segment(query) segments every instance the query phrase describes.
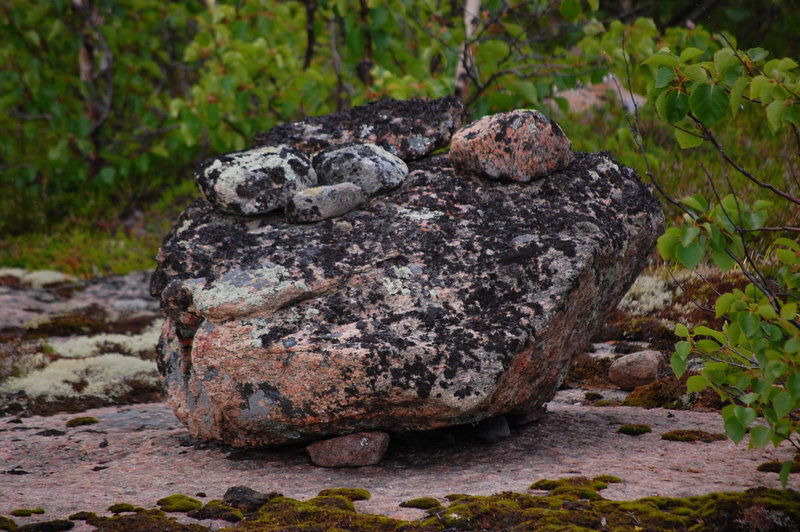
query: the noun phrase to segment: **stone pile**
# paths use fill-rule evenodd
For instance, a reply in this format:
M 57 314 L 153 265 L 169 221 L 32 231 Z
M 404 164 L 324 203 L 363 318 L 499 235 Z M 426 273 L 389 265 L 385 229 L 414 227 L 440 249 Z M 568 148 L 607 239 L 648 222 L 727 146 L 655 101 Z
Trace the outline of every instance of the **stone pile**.
M 166 318 L 159 346 L 159 367 L 171 407 L 194 436 L 243 447 L 276 445 L 364 433 L 425 430 L 492 419 L 487 434 L 508 434 L 507 421 L 523 421 L 537 414 L 559 387 L 574 354 L 586 345 L 606 312 L 617 304 L 646 262 L 664 222 L 658 203 L 634 173 L 604 154 L 572 153 L 569 140 L 556 124 L 536 111 L 515 111 L 484 119 L 459 131 L 462 111 L 454 98 L 430 101 L 385 102 L 282 126 L 257 136 L 257 148 L 208 160 L 195 175 L 205 198 L 189 206 L 163 243 L 151 288 Z M 432 154 L 452 139 L 451 153 Z M 363 434 L 349 439 L 369 442 Z

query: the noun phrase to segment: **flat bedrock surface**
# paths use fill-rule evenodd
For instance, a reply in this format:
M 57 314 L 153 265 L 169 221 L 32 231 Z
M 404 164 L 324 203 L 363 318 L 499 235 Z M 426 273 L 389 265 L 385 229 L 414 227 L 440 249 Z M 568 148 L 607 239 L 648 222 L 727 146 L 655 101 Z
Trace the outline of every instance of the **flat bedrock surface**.
M 221 497 L 229 486 L 244 485 L 263 492 L 278 491 L 290 497 L 308 499 L 324 488 L 347 487 L 368 488 L 373 499 L 357 503 L 358 510 L 409 519 L 423 516 L 420 510 L 398 508 L 400 502 L 422 496 L 442 497 L 448 493 L 491 494 L 509 490 L 523 492 L 537 479 L 608 474 L 622 477 L 622 484 L 612 484 L 601 494 L 608 499 L 627 500 L 653 495 L 676 496 L 700 495 L 715 491 L 739 491 L 758 486 L 779 488 L 778 474 L 756 472 L 757 465 L 772 459 L 789 460 L 794 453 L 787 444 L 778 449 L 748 450 L 745 444 L 737 446 L 728 440 L 709 443 L 685 443 L 660 440 L 664 432 L 679 429 L 698 429 L 710 432 L 723 432 L 719 413 L 621 407 L 589 407 L 559 402 L 560 393 L 540 422 L 512 430 L 512 437 L 492 445 L 461 437 L 452 442 L 402 442 L 395 437 L 380 465 L 357 468 L 328 469 L 311 466 L 302 447 L 264 451 L 235 451 L 229 447 L 195 443 L 165 403 L 94 409 L 79 415 L 99 418 L 98 424 L 68 428 L 64 424 L 76 414 L 23 418 L 21 423 L 10 422 L 14 418 L 0 418 L 0 514 L 7 515 L 14 509 L 44 507 L 48 512 L 37 520 L 63 518 L 80 509 L 104 513 L 107 506 L 121 501 L 153 508 L 157 499 L 173 493 L 207 493 L 205 501 Z M 639 423 L 651 425 L 652 432 L 635 438 L 617 433 L 620 424 Z M 36 435 L 49 428 L 67 433 L 55 436 Z M 800 476 L 793 475 L 789 487 L 800 490 Z M 9 474 L 11 470 L 28 474 Z

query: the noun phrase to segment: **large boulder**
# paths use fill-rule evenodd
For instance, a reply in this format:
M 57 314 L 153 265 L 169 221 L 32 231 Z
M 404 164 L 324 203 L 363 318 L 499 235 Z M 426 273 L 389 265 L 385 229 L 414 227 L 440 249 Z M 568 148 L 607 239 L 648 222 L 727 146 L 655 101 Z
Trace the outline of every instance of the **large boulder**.
M 257 217 L 227 215 L 203 199 L 188 207 L 162 245 L 152 285 L 167 318 L 159 347 L 159 367 L 171 406 L 193 435 L 238 446 L 274 445 L 366 431 L 412 431 L 480 421 L 498 415 L 525 417 L 553 397 L 576 352 L 584 347 L 610 308 L 616 305 L 643 267 L 665 220 L 657 202 L 633 171 L 616 163 L 608 154 L 574 154 L 568 167 L 530 183 L 493 181 L 455 169 L 447 153 L 409 163 L 410 174 L 396 191 L 372 198 L 353 211 L 312 224 L 296 225 L 277 212 Z

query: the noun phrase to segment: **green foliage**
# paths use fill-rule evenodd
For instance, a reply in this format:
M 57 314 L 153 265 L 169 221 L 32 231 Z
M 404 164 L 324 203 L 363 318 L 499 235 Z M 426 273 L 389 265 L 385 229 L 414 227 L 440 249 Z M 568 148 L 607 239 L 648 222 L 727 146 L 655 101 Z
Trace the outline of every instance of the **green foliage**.
M 696 193 L 675 203 L 684 211 L 679 223 L 669 228 L 657 243 L 661 256 L 687 268 L 696 268 L 707 257 L 721 270 L 741 269 L 753 282 L 744 289 L 720 294 L 715 306 L 716 318 L 725 320 L 720 330 L 700 325 L 691 330 L 679 323 L 674 331 L 682 340 L 678 342 L 670 363 L 678 378 L 684 374 L 689 358 L 696 355 L 704 361 L 701 373 L 688 378 L 687 388 L 691 393 L 710 387 L 732 403 L 722 410 L 727 435 L 737 443 L 750 433 L 750 447 L 762 448 L 769 443 L 776 445 L 787 440 L 796 445 L 800 424 L 800 325 L 797 318 L 797 303 L 800 298 L 800 246 L 794 238 L 779 237 L 769 244 L 771 234 L 797 235 L 796 228 L 767 225 L 777 201 L 793 205 L 794 212 L 800 203 L 790 182 L 776 188 L 756 170 L 743 169 L 728 153 L 716 137 L 716 128 L 745 107 L 759 108 L 773 135 L 786 130 L 797 136 L 800 117 L 800 79 L 796 73 L 798 64 L 790 58 L 770 59 L 768 52 L 760 48 L 738 50 L 733 36 L 673 30 L 665 37 L 673 46 L 664 46 L 642 63 L 651 69 L 648 84 L 659 117 L 674 128 L 675 138 L 682 148 L 693 148 L 709 142 L 732 171 L 739 173 L 764 192 L 748 201 L 726 180 L 730 193 L 721 197 L 710 173 L 705 176 L 712 184 L 713 198 Z M 789 466 L 780 473 L 785 484 Z
M 523 3 L 509 11 L 504 2 L 484 1 L 473 35 L 466 36 L 461 5 L 450 2 L 394 0 L 356 4 L 339 0 L 296 2 L 222 0 L 204 3 L 166 3 L 149 0 L 73 2 L 23 0 L 5 5 L 0 29 L 0 158 L 0 209 L 9 214 L 0 219 L 0 232 L 17 234 L 46 229 L 54 222 L 98 215 L 111 219 L 143 201 L 155 198 L 189 172 L 189 167 L 205 154 L 244 149 L 255 133 L 284 121 L 340 110 L 381 98 L 439 97 L 453 92 L 455 71 L 464 44 L 475 58 L 467 72 L 471 87 L 468 102 L 477 115 L 537 104 L 554 89 L 603 76 L 596 56 L 566 53 L 582 34 L 580 28 L 596 23 L 590 18 L 598 3 L 566 0 L 559 6 L 543 0 Z
M 109 210 L 116 211 L 115 205 L 121 198 L 136 199 L 158 190 L 172 172 L 177 172 L 197 155 L 166 134 L 174 127 L 165 112 L 170 95 L 189 82 L 187 70 L 178 66 L 176 55 L 192 32 L 190 21 L 198 9 L 182 3 L 166 3 L 147 0 L 85 2 L 85 8 L 64 0 L 48 2 L 16 2 L 3 4 L 4 16 L 0 25 L 0 144 L 2 209 L 7 215 L 0 219 L 0 230 L 6 234 L 45 227 L 48 223 L 71 215 Z

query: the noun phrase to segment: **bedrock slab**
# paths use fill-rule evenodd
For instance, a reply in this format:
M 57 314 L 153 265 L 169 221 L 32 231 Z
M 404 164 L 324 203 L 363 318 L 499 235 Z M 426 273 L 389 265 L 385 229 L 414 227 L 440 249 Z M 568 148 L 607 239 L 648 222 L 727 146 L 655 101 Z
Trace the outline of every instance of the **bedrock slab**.
M 586 344 L 606 312 L 617 304 L 644 265 L 665 221 L 657 201 L 632 170 L 621 166 L 606 154 L 575 154 L 569 167 L 529 184 L 492 181 L 454 171 L 447 154 L 409 164 L 410 174 L 400 188 L 338 218 L 298 226 L 275 214 L 252 218 L 225 215 L 200 199 L 186 210 L 163 244 L 151 287 L 167 317 L 159 346 L 159 367 L 171 407 L 193 435 L 237 446 L 277 445 L 363 431 L 412 431 L 480 421 L 497 415 L 524 417 L 552 398 L 569 367 L 572 356 Z

